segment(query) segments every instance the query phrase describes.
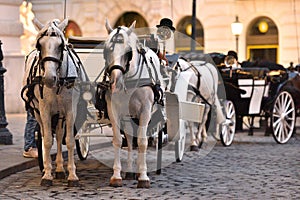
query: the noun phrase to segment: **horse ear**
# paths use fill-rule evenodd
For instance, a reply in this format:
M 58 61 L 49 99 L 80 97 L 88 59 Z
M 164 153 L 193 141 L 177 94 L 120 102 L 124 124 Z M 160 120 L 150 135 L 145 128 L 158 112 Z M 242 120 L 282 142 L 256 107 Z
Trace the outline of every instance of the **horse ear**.
M 32 21 L 35 26 L 38 30 L 40 30 L 45 26 L 36 18 L 34 18 L 33 21 Z
M 105 26 L 108 33 L 109 35 L 113 30 L 113 29 L 110 24 L 107 18 L 106 18 L 105 22 Z
M 65 31 L 64 30 L 68 24 L 68 19 L 64 19 L 58 26 L 58 27 L 61 31 Z
M 135 28 L 136 22 L 136 21 L 135 19 L 129 28 L 127 32 L 129 36 L 131 33 L 132 33 Z

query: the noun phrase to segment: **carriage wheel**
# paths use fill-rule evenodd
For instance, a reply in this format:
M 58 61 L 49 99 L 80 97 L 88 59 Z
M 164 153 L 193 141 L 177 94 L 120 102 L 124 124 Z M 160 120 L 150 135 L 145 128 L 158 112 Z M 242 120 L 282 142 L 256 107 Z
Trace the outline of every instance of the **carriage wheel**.
M 232 144 L 234 137 L 235 133 L 236 117 L 235 107 L 232 101 L 228 100 L 226 100 L 224 104 L 225 111 L 226 115 L 226 121 L 221 127 L 221 131 L 220 135 L 221 141 L 224 146 L 229 146 Z
M 286 143 L 291 137 L 293 133 L 295 126 L 296 111 L 294 101 L 292 95 L 287 91 L 281 91 L 274 101 L 274 103 L 271 114 L 271 128 L 275 141 L 280 144 Z
M 89 137 L 83 136 L 85 137 L 78 137 L 80 138 L 75 140 L 76 145 L 76 149 L 78 156 L 80 160 L 86 160 L 89 152 L 90 142 L 90 137 Z M 77 131 L 76 127 L 74 127 L 75 135 L 78 134 L 85 133 L 87 129 L 88 130 L 86 122 L 85 122 L 79 130 Z
M 183 158 L 183 155 L 185 150 L 186 134 L 180 134 L 181 136 L 179 140 L 177 141 L 175 141 L 175 154 L 176 162 L 181 162 Z M 184 125 L 183 126 L 184 128 Z
M 39 124 L 37 123 L 35 130 L 36 146 L 37 146 L 38 154 L 38 164 L 41 172 L 43 172 L 44 168 L 43 163 L 43 151 L 42 138 Z

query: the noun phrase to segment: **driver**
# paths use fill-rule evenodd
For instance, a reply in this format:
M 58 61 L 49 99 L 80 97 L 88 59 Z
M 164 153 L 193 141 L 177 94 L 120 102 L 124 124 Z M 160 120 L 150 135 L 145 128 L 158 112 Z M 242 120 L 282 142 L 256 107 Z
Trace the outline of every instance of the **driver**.
M 166 54 L 165 52 L 161 52 L 159 47 L 158 38 L 167 40 L 168 39 L 171 37 L 171 30 L 174 34 L 175 30 L 174 26 L 173 28 L 173 23 L 171 19 L 167 18 L 164 18 L 160 20 L 160 24 L 155 26 L 157 27 L 157 29 L 156 38 L 152 33 L 150 39 L 146 41 L 146 45 L 149 47 L 156 53 L 160 60 L 166 61 L 165 62 L 167 67 L 169 65 L 168 61 L 165 55 Z
M 241 66 L 239 62 L 238 61 L 238 57 L 236 52 L 232 50 L 228 51 L 228 52 L 224 60 L 224 62 L 227 68 L 228 67 L 237 68 L 241 68 Z

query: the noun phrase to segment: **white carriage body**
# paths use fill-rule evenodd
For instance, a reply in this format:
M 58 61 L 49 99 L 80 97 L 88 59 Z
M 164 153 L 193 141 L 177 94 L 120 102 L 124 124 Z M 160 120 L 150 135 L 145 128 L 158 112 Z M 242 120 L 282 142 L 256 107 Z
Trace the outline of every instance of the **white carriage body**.
M 205 106 L 203 103 L 186 102 L 188 90 L 187 92 L 189 80 L 192 75 L 192 72 L 186 71 L 180 73 L 178 78 L 176 82 L 174 93 L 166 92 L 166 103 L 167 125 L 167 129 L 169 140 L 180 140 L 185 132 L 185 124 L 184 126 L 185 121 L 189 121 L 201 123 L 202 122 L 203 114 Z

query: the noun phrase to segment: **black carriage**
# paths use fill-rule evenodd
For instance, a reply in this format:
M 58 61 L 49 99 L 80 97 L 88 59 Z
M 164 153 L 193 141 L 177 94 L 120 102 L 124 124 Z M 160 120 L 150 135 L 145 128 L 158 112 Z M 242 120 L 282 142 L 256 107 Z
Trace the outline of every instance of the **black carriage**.
M 300 93 L 300 77 L 298 72 L 288 70 L 282 66 L 277 64 L 267 62 L 259 63 L 255 63 L 243 62 L 241 68 L 234 69 L 223 66 L 218 67 L 224 82 L 227 100 L 230 100 L 235 111 L 236 123 L 236 130 L 243 130 L 243 117 L 248 117 L 249 134 L 252 135 L 254 128 L 254 118 L 259 117 L 264 120 L 260 121 L 265 123 L 266 127 L 265 133 L 268 134 L 271 132 L 276 142 L 282 144 L 287 142 L 291 137 L 295 129 L 297 111 L 300 107 L 300 103 L 299 99 Z M 232 143 L 226 141 L 227 136 L 221 135 L 221 140 L 226 147 Z
M 249 127 L 249 134 L 252 135 L 255 128 L 254 123 L 255 117 L 259 117 L 261 122 L 266 127 L 265 132 L 266 135 L 271 133 L 277 143 L 282 144 L 288 142 L 295 131 L 296 116 L 299 115 L 300 101 L 300 76 L 297 69 L 286 69 L 281 65 L 269 62 L 261 62 L 257 63 L 243 62 L 241 68 L 231 68 L 221 64 L 224 62 L 225 55 L 219 53 L 201 54 L 193 52 L 191 53 L 185 53 L 181 55 L 189 60 L 204 60 L 208 62 L 213 62 L 218 68 L 223 81 L 219 87 L 225 89 L 226 97 L 222 99 L 224 111 L 226 118 L 233 122 L 235 130 L 231 131 L 220 131 L 220 140 L 224 146 L 230 146 L 233 140 L 236 131 L 243 130 L 244 117 L 248 117 L 248 123 L 245 124 Z

